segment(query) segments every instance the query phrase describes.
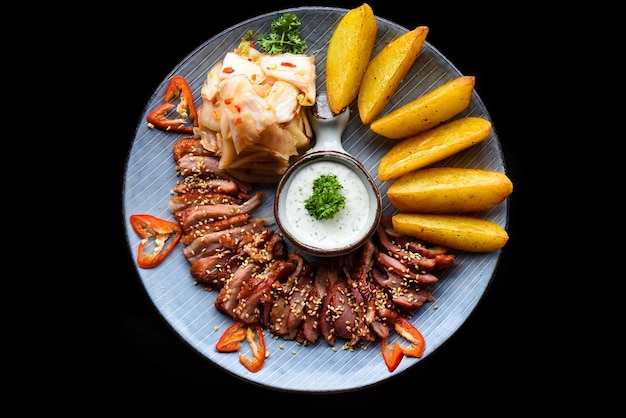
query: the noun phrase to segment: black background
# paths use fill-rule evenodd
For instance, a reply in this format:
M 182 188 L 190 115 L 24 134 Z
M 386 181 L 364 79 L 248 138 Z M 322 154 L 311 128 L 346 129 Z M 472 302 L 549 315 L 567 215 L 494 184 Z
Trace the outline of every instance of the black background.
M 252 4 L 179 3 L 168 6 L 152 6 L 134 11 L 107 12 L 106 24 L 98 27 L 101 32 L 98 48 L 101 53 L 93 64 L 105 72 L 113 85 L 101 93 L 115 98 L 109 110 L 114 117 L 116 132 L 108 130 L 106 140 L 108 184 L 113 186 L 111 198 L 116 205 L 115 231 L 110 234 L 116 241 L 112 249 L 105 282 L 98 285 L 98 292 L 106 304 L 99 313 L 104 320 L 91 349 L 90 359 L 80 362 L 80 379 L 108 383 L 93 392 L 107 399 L 124 400 L 138 405 L 153 404 L 155 400 L 170 405 L 204 405 L 208 414 L 227 399 L 250 403 L 227 402 L 224 406 L 231 412 L 252 413 L 275 410 L 293 414 L 316 407 L 322 413 L 338 412 L 356 414 L 364 407 L 378 405 L 398 414 L 419 414 L 426 403 L 442 412 L 465 404 L 470 411 L 480 404 L 481 410 L 494 401 L 536 399 L 538 393 L 524 388 L 522 382 L 535 374 L 532 324 L 528 306 L 529 294 L 525 271 L 529 266 L 530 252 L 522 226 L 529 215 L 522 208 L 529 195 L 527 164 L 529 127 L 521 121 L 526 105 L 523 101 L 531 69 L 527 53 L 531 49 L 532 39 L 518 36 L 528 24 L 524 19 L 524 11 L 511 5 L 464 4 L 457 5 L 429 2 L 370 1 L 375 14 L 411 29 L 420 25 L 429 25 L 428 41 L 453 63 L 464 75 L 476 75 L 476 90 L 489 112 L 503 149 L 507 173 L 516 187 L 510 197 L 509 241 L 503 251 L 497 274 L 479 306 L 457 333 L 438 351 L 409 371 L 373 387 L 337 394 L 310 394 L 279 392 L 244 382 L 219 369 L 192 350 L 164 322 L 144 291 L 134 267 L 134 253 L 126 244 L 121 209 L 121 199 L 126 158 L 144 107 L 157 87 L 178 63 L 208 39 L 234 24 L 260 14 L 289 7 L 316 5 L 350 8 L 359 6 L 361 2 L 298 2 L 275 1 Z

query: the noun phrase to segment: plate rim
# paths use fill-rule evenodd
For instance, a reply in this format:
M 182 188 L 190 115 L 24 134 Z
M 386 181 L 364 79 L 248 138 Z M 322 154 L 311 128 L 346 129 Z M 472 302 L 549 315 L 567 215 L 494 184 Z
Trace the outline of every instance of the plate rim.
M 143 289 L 154 309 L 172 331 L 190 348 L 204 359 L 225 372 L 237 378 L 252 384 L 279 391 L 303 393 L 333 393 L 357 390 L 377 385 L 399 375 L 414 369 L 422 362 L 430 358 L 449 342 L 467 321 L 476 311 L 480 303 L 484 298 L 493 282 L 500 263 L 502 259 L 502 248 L 493 252 L 495 264 L 484 289 L 480 294 L 478 299 L 459 326 L 455 329 L 435 348 L 426 356 L 419 359 L 414 363 L 381 379 L 366 384 L 331 390 L 319 389 L 297 389 L 291 390 L 254 381 L 254 376 L 244 376 L 209 358 L 196 347 L 175 327 L 157 304 L 150 293 L 142 276 L 142 272 L 134 262 L 135 269 Z M 149 107 L 172 76 L 178 72 L 188 61 L 218 39 L 235 30 L 256 21 L 289 12 L 333 12 L 344 13 L 351 9 L 339 7 L 321 6 L 301 6 L 272 11 L 244 20 L 216 34 L 200 44 L 182 59 L 166 76 L 154 91 L 148 100 L 139 119 L 133 140 L 128 152 L 124 173 L 124 183 L 122 205 L 124 217 L 127 221 L 129 214 L 126 210 L 126 183 L 129 162 L 140 125 L 144 123 L 143 115 L 147 113 Z M 492 133 L 498 153 L 502 158 L 502 170 L 506 171 L 506 162 L 503 156 L 501 144 L 489 113 L 478 93 L 474 91 L 471 96 L 484 111 L 486 116 L 492 123 Z M 433 45 L 426 41 L 425 43 L 437 57 L 442 60 L 457 74 L 462 74 L 454 64 Z M 402 32 L 410 30 L 405 27 L 383 17 L 376 16 L 377 21 L 393 27 Z M 503 203 L 505 218 L 503 227 L 508 228 L 510 212 L 510 202 L 508 198 Z M 132 256 L 134 250 L 130 237 L 131 231 L 126 227 L 126 240 Z

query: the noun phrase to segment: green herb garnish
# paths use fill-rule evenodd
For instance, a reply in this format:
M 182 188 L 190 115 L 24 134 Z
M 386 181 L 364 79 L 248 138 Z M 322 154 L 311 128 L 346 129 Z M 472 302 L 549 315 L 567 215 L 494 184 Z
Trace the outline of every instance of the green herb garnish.
M 300 33 L 299 31 L 301 24 L 298 17 L 293 13 L 285 13 L 271 23 L 271 32 L 266 36 L 262 34 L 258 37 L 258 43 L 263 51 L 269 54 L 274 55 L 282 53 L 288 53 L 299 54 L 304 52 L 307 47 L 306 42 L 300 38 Z
M 313 194 L 304 201 L 305 207 L 311 216 L 319 220 L 326 219 L 332 219 L 335 214 L 341 209 L 345 207 L 346 197 L 337 192 L 343 188 L 335 175 L 322 175 L 313 181 Z

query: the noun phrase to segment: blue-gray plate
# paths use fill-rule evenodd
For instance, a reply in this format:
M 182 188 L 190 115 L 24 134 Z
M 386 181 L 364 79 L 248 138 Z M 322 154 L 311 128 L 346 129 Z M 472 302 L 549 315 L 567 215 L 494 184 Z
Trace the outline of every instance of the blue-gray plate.
M 435 301 L 426 304 L 416 312 L 411 321 L 422 333 L 426 342 L 426 349 L 421 359 L 405 357 L 395 371 L 390 372 L 384 363 L 379 341 L 353 351 L 343 350 L 341 340 L 333 349 L 321 339 L 315 345 L 303 346 L 293 341 L 271 338 L 267 332 L 265 340 L 269 355 L 262 369 L 255 373 L 249 372 L 239 361 L 237 353 L 219 353 L 215 348 L 217 340 L 234 321 L 213 306 L 218 291 L 206 291 L 202 285 L 195 285 L 180 244 L 162 264 L 152 269 L 137 268 L 137 274 L 155 307 L 174 332 L 194 350 L 224 371 L 251 383 L 282 391 L 327 393 L 355 390 L 374 385 L 417 366 L 451 338 L 477 306 L 493 279 L 502 250 L 482 254 L 459 253 L 454 265 L 438 274 L 439 281 L 430 288 Z M 271 12 L 237 24 L 209 39 L 180 62 L 162 82 L 149 100 L 137 128 L 127 161 L 123 199 L 123 206 L 128 244 L 132 253 L 136 254 L 140 239 L 130 225 L 129 218 L 132 214 L 145 213 L 173 221 L 168 205 L 172 191 L 178 180 L 172 152 L 172 145 L 184 135 L 149 128 L 145 117 L 161 103 L 169 80 L 174 75 L 184 75 L 192 90 L 198 107 L 201 103 L 200 91 L 208 70 L 237 46 L 246 31 L 251 30 L 256 34 L 267 33 L 272 21 L 287 11 L 296 13 L 301 21 L 301 37 L 307 41 L 307 53 L 315 56 L 318 90 L 325 90 L 325 69 L 327 45 L 334 29 L 348 9 L 328 7 L 300 7 Z M 448 81 L 463 75 L 432 45 L 426 41 L 418 58 L 383 113 L 388 112 Z M 380 182 L 377 177 L 378 160 L 397 142 L 378 136 L 361 123 L 354 102 L 350 120 L 343 136 L 343 147 L 364 165 L 375 179 L 383 197 L 383 216 L 392 215 L 396 210 L 384 196 L 391 182 Z M 495 128 L 486 140 L 435 165 L 480 168 L 504 172 L 505 168 L 499 140 Z M 409 30 L 390 21 L 377 17 L 378 29 L 374 55 L 390 41 Z M 506 228 L 508 221 L 508 199 L 492 209 L 478 215 Z M 474 90 L 470 106 L 457 117 L 474 116 L 492 119 L 478 95 Z M 263 184 L 264 204 L 254 212 L 256 217 L 271 217 L 275 186 Z

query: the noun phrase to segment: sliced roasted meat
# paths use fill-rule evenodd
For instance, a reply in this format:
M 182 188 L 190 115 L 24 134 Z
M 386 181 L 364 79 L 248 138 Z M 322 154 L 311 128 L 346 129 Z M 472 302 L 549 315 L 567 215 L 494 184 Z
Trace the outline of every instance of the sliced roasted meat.
M 169 201 L 168 207 L 174 215 L 187 208 L 197 206 L 212 204 L 233 204 L 237 205 L 242 204 L 245 200 L 240 197 L 233 194 L 215 193 L 201 193 L 196 191 L 196 192 L 183 193 L 172 196 Z
M 180 212 L 180 220 L 179 222 L 185 231 L 189 231 L 193 227 L 200 225 L 204 223 L 226 218 L 239 214 L 246 213 L 251 213 L 262 204 L 262 193 L 260 190 L 251 198 L 240 205 L 225 204 L 209 205 L 205 205 L 188 208 Z
M 310 271 L 311 276 L 314 277 L 314 285 L 307 296 L 305 308 L 305 317 L 301 327 L 302 329 L 302 337 L 307 341 L 315 344 L 320 334 L 319 321 L 319 316 L 323 298 L 325 297 L 328 285 L 327 279 L 326 275 L 316 273 L 322 264 L 310 263 L 307 267 Z
M 201 283 L 209 284 L 214 286 L 221 287 L 222 283 L 219 279 L 220 277 L 220 272 L 224 271 L 224 269 L 228 261 L 232 256 L 232 251 L 224 248 L 218 250 L 212 255 L 200 258 L 190 266 L 190 275 L 196 280 Z
M 232 318 L 236 318 L 235 310 L 239 304 L 239 301 L 237 297 L 241 291 L 245 283 L 249 281 L 253 274 L 261 268 L 258 264 L 251 262 L 245 262 L 231 270 L 230 276 L 224 283 L 214 302 L 215 307 Z
M 240 291 L 237 295 L 238 304 L 234 309 L 232 313 L 235 320 L 247 323 L 261 322 L 261 316 L 264 310 L 264 306 L 271 307 L 272 299 L 272 290 L 274 282 L 283 280 L 293 269 L 293 264 L 285 260 L 274 260 L 265 264 L 262 269 L 250 276 L 243 284 Z M 257 264 L 251 261 L 250 264 Z
M 383 270 L 400 276 L 407 280 L 411 280 L 423 284 L 432 284 L 437 282 L 438 278 L 431 273 L 421 273 L 417 272 L 406 265 L 401 261 L 383 252 L 377 252 L 375 260 L 377 265 Z
M 308 262 L 301 254 L 289 253 L 281 235 L 266 226 L 264 220 L 253 217 L 254 210 L 261 205 L 262 191 L 249 195 L 249 187 L 220 170 L 214 157 L 206 154 L 196 141 L 187 138 L 175 144 L 177 167 L 185 178 L 175 189 L 169 204 L 170 209 L 185 232 L 181 240 L 185 247 L 182 252 L 190 264 L 190 274 L 199 283 L 208 284 L 207 288 L 220 289 L 214 304 L 217 309 L 237 321 L 249 324 L 259 323 L 272 334 L 287 340 L 295 340 L 302 344 L 315 344 L 321 337 L 332 347 L 338 339 L 345 340 L 347 347 L 353 348 L 362 343 L 388 337 L 401 316 L 410 315 L 431 298 L 428 287 L 439 279 L 430 271 L 450 266 L 456 258 L 444 247 L 430 246 L 395 232 L 389 218 L 384 218 L 375 234 L 356 252 L 343 256 L 329 258 L 323 262 Z
M 221 231 L 208 233 L 195 239 L 182 250 L 184 255 L 190 264 L 192 264 L 202 257 L 212 255 L 219 249 L 225 246 L 230 249 L 236 245 L 228 244 L 228 240 L 239 242 L 247 236 L 251 236 L 258 232 L 262 231 L 265 226 L 262 220 L 257 219 L 253 222 L 249 222 L 239 227 L 234 227 Z
M 329 345 L 333 346 L 337 337 L 347 340 L 351 346 L 355 346 L 361 338 L 357 335 L 358 324 L 358 315 L 357 302 L 353 293 L 346 280 L 340 279 L 330 286 L 322 302 L 322 308 L 320 312 L 320 324 L 326 324 L 320 327 L 322 333 L 326 341 Z
M 409 280 L 399 275 L 389 271 L 384 272 L 374 267 L 372 274 L 375 283 L 387 290 L 391 300 L 401 308 L 405 312 L 409 312 L 422 306 L 426 301 L 430 299 L 430 293 L 427 287 L 418 286 L 415 281 Z
M 206 156 L 212 156 L 213 154 L 202 146 L 202 140 L 191 137 L 185 137 L 176 141 L 173 147 L 173 156 L 175 163 L 186 154 Z
M 202 178 L 219 178 L 234 181 L 242 192 L 249 192 L 252 188 L 251 183 L 237 179 L 224 170 L 219 168 L 219 159 L 215 157 L 206 155 L 196 155 L 188 153 L 183 155 L 178 159 L 176 161 L 177 168 L 181 176 L 185 177 L 193 175 Z
M 287 257 L 284 248 L 284 244 L 281 236 L 272 229 L 268 228 L 264 228 L 259 232 L 251 236 L 244 242 L 240 245 L 243 251 L 254 261 L 260 263 L 269 263 L 277 259 L 283 259 Z
M 289 315 L 287 321 L 287 325 L 289 332 L 289 337 L 298 339 L 301 342 L 308 337 L 304 334 L 303 325 L 307 315 L 307 306 L 311 295 L 315 288 L 315 280 L 313 275 L 306 272 L 301 276 L 289 298 L 289 306 L 290 304 Z
M 376 298 L 375 291 L 371 288 L 369 279 L 374 262 L 374 255 L 376 248 L 372 239 L 368 239 L 360 249 L 356 265 L 351 274 L 347 274 L 348 278 L 348 283 L 352 286 L 357 288 L 362 297 L 364 302 L 363 309 L 363 318 L 364 324 L 371 324 L 375 319 L 375 308 Z
M 304 271 L 306 261 L 301 255 L 294 253 L 290 253 L 287 257 L 294 266 L 292 271 L 283 282 L 277 282 L 274 287 L 273 296 L 274 301 L 269 312 L 269 316 L 264 324 L 272 334 L 283 337 L 289 334 L 288 329 L 288 320 L 290 309 L 290 305 L 289 298 L 296 288 L 298 282 Z
M 411 237 L 397 233 L 393 228 L 391 217 L 384 217 L 381 221 L 375 235 L 381 247 L 387 250 L 392 255 L 400 259 L 408 259 L 407 264 L 414 264 L 420 269 L 427 271 L 434 269 L 442 269 L 451 266 L 456 259 L 456 255 L 448 253 L 449 249 L 446 247 L 438 245 L 432 245 L 428 246 L 424 243 Z
M 378 243 L 381 248 L 381 251 L 386 251 L 391 256 L 399 260 L 405 265 L 414 267 L 417 271 L 421 270 L 426 271 L 432 270 L 436 265 L 435 259 L 425 257 L 421 254 L 412 252 L 401 246 L 395 241 L 391 237 L 386 229 L 380 223 L 375 234 Z
M 229 194 L 237 196 L 239 194 L 240 190 L 235 182 L 231 180 L 220 178 L 202 178 L 191 176 L 187 176 L 184 181 L 176 185 L 173 190 L 175 194 L 198 193 L 216 193 Z
M 180 240 L 183 244 L 188 245 L 192 243 L 195 239 L 212 232 L 224 231 L 230 228 L 243 226 L 244 224 L 248 223 L 251 217 L 251 213 L 242 213 L 230 217 L 200 224 L 193 227 L 188 231 L 183 234 Z

